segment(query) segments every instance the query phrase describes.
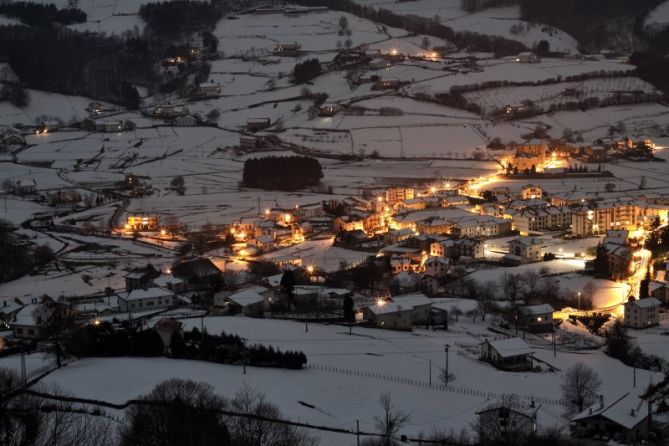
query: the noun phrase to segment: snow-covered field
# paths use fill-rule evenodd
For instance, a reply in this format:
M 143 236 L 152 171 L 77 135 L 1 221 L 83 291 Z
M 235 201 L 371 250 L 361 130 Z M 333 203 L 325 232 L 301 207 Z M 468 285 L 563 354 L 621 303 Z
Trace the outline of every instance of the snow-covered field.
M 415 437 L 436 427 L 447 430 L 466 428 L 476 419 L 475 412 L 503 393 L 517 393 L 523 397 L 554 400 L 560 398 L 561 372 L 545 373 L 513 373 L 499 371 L 480 361 L 466 350 L 493 334 L 486 329 L 487 323 L 462 321 L 452 325 L 450 332 L 417 330 L 411 333 L 355 328 L 351 336 L 345 327 L 311 324 L 307 333 L 303 323 L 230 317 L 204 319 L 209 332 L 237 333 L 249 342 L 302 351 L 307 355 L 310 368 L 300 371 L 248 367 L 245 375 L 241 367 L 163 358 L 136 358 L 82 359 L 53 373 L 45 379 L 45 383 L 56 383 L 77 396 L 121 402 L 149 392 L 157 382 L 174 377 L 209 382 L 222 396 L 230 396 L 245 383 L 267 395 L 267 399 L 278 404 L 286 417 L 303 422 L 354 429 L 356 420 L 360 421 L 361 430 L 374 431 L 374 417 L 379 412 L 378 395 L 389 391 L 397 407 L 410 413 L 410 420 L 401 432 Z M 577 354 L 558 352 L 555 358 L 549 346 L 536 339 L 535 356 L 563 371 L 577 363 L 583 363 L 597 369 L 603 382 L 602 391 L 608 395 L 622 395 L 631 385 L 632 371 L 598 351 Z M 543 428 L 565 426 L 561 405 L 544 403 L 540 405 L 538 422 Z M 451 383 L 451 391 L 436 390 L 428 387 L 431 364 L 433 384 L 439 383 L 437 376 L 445 361 L 444 344 L 449 344 L 449 371 L 455 378 Z M 321 445 L 353 445 L 356 438 L 325 433 L 321 438 Z M 644 385 L 662 378 L 661 374 L 637 370 L 637 380 Z M 201 321 L 195 320 L 186 324 L 199 327 Z M 353 375 L 353 371 L 366 372 L 368 376 Z M 342 369 L 332 373 L 331 368 Z M 476 390 L 468 395 L 467 389 Z M 311 408 L 299 402 L 315 406 Z

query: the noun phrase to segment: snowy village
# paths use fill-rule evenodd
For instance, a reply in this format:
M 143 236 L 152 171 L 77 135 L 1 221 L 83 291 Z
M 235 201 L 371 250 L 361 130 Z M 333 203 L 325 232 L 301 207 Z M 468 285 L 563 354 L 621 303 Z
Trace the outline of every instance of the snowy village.
M 0 4 L 0 70 L 0 444 L 15 445 L 584 445 L 669 445 L 669 1 L 610 2 L 587 0 L 556 5 L 545 0 L 167 0 L 42 0 L 8 1 Z

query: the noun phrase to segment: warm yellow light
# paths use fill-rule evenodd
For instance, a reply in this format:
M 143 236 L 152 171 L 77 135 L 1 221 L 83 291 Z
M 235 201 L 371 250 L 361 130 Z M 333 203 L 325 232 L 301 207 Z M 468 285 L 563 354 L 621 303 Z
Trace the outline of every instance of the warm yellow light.
M 270 209 L 266 209 L 265 212 L 266 215 L 269 215 L 270 213 Z
M 391 55 L 396 55 L 398 54 L 398 50 L 393 48 L 391 51 Z
M 101 320 L 96 319 L 93 321 L 93 325 L 98 326 L 99 326 L 101 322 L 99 321 Z
M 161 236 L 165 236 L 167 233 L 165 229 L 161 229 L 160 234 Z
M 383 299 L 379 298 L 376 302 L 378 306 L 382 306 L 385 305 L 385 301 Z
M 284 216 L 285 223 L 286 222 L 290 222 L 292 218 L 292 216 L 291 215 L 286 213 Z
M 436 186 L 435 188 L 434 186 L 430 188 L 431 193 L 434 194 L 436 191 Z
M 238 235 L 238 237 L 242 238 L 242 239 L 246 238 L 246 236 L 245 232 L 240 232 Z
M 382 196 L 378 196 L 377 199 L 378 202 L 383 202 L 383 198 Z
M 309 265 L 308 267 L 307 265 L 307 270 L 311 275 L 314 271 L 314 267 L 313 265 Z

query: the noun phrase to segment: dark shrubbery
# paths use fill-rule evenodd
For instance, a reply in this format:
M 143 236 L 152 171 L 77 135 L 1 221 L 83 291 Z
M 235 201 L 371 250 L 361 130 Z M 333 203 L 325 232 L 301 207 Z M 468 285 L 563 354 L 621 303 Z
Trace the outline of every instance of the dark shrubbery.
M 41 28 L 22 26 L 5 26 L 0 28 L 0 59 L 8 60 L 10 66 L 25 85 L 32 88 L 72 95 L 80 95 L 122 104 L 135 109 L 139 104 L 139 96 L 132 84 L 151 86 L 158 76 L 154 73 L 148 42 L 139 38 L 125 39 L 114 36 L 109 37 L 91 33 L 81 33 L 65 29 Z
M 323 175 L 321 166 L 318 160 L 314 158 L 305 156 L 290 156 L 286 157 L 268 156 L 269 157 L 247 159 L 244 164 L 243 177 L 243 184 L 248 187 L 253 187 L 267 189 L 290 190 L 296 190 L 304 187 L 318 184 Z
M 296 64 L 293 71 L 293 76 L 295 83 L 303 83 L 311 80 L 320 75 L 322 71 L 320 61 L 314 58 Z
M 52 4 L 41 4 L 30 2 L 9 2 L 0 4 L 0 14 L 15 18 L 28 25 L 38 27 L 45 27 L 50 26 L 54 21 L 65 25 L 86 22 L 88 16 L 82 11 L 75 8 L 68 8 L 59 10 Z
M 213 28 L 218 21 L 222 18 L 222 11 L 211 3 L 207 2 L 186 0 L 178 0 L 143 4 L 139 9 L 139 15 L 149 26 L 152 31 L 158 34 L 174 36 L 184 33 L 197 31 L 204 29 Z
M 184 332 L 183 336 L 176 331 L 172 333 L 170 344 L 170 356 L 174 358 L 200 360 L 228 364 L 245 364 L 255 366 L 300 369 L 305 366 L 308 358 L 301 352 L 283 351 L 262 345 L 247 346 L 241 337 L 223 332 L 219 335 L 212 335 L 195 329 Z M 116 329 L 108 322 L 103 322 L 98 325 L 87 325 L 74 330 L 65 347 L 68 353 L 78 357 L 99 357 L 132 356 L 150 357 L 164 355 L 165 349 L 162 339 L 154 329 L 139 331 L 127 329 Z

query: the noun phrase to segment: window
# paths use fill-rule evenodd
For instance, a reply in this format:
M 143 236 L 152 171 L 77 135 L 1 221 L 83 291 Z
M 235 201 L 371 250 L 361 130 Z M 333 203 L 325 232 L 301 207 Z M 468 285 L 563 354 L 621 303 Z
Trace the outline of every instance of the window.
M 17 334 L 21 334 L 23 333 L 23 329 L 21 328 L 16 328 L 16 330 Z
M 30 335 L 34 335 L 34 329 L 28 329 L 28 334 Z
M 131 308 L 135 308 L 135 304 L 131 304 Z

